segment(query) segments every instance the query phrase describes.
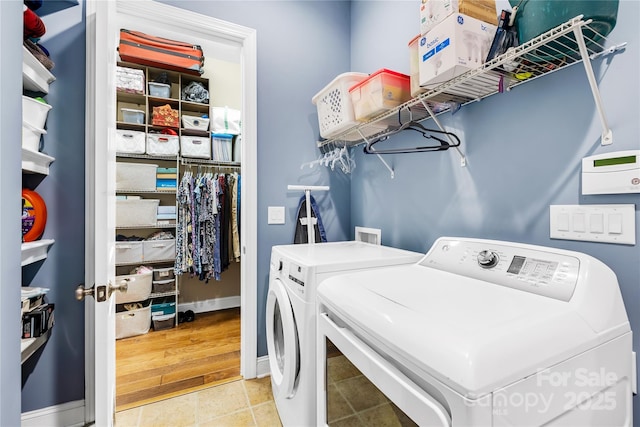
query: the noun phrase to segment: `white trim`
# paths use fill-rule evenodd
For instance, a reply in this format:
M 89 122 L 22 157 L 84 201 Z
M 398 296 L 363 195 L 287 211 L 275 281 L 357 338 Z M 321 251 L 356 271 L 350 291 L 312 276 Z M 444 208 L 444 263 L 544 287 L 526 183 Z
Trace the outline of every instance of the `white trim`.
M 191 310 L 195 313 L 201 313 L 214 311 L 237 307 L 241 307 L 241 296 L 233 296 L 231 297 L 217 298 L 200 301 L 178 304 L 178 310 L 181 311 Z
M 257 359 L 257 376 L 258 378 L 262 378 L 268 376 L 270 376 L 270 368 L 269 355 L 264 355 L 266 356 L 262 356 Z
M 33 427 L 48 426 L 52 427 L 63 426 L 83 426 L 84 422 L 85 400 L 78 400 L 23 413 L 22 412 L 21 421 L 21 427 Z
M 243 314 L 241 318 L 241 374 L 245 379 L 256 378 L 257 356 L 257 156 L 257 57 L 256 46 L 257 38 L 255 30 L 175 7 L 149 0 L 128 1 L 118 0 L 115 4 L 115 20 L 126 17 L 156 22 L 166 22 L 172 31 L 180 31 L 203 38 L 222 39 L 237 43 L 241 50 L 240 58 L 242 86 L 243 146 L 242 153 L 242 189 L 241 222 L 242 236 L 241 305 Z M 94 353 L 86 356 L 86 389 L 91 387 L 95 377 Z M 89 401 L 96 398 L 89 392 L 85 394 L 87 410 L 87 421 L 92 421 L 91 416 L 102 403 Z M 91 90 L 95 90 L 93 96 L 97 99 L 107 95 L 106 91 L 111 90 L 107 85 L 95 85 Z M 88 336 L 94 328 L 85 329 L 87 350 L 94 337 Z M 95 134 L 95 129 L 89 129 L 91 123 L 87 122 L 87 136 Z M 87 312 L 86 321 L 91 324 L 91 313 Z M 88 14 L 87 26 L 91 25 Z M 170 22 L 165 17 L 171 17 Z

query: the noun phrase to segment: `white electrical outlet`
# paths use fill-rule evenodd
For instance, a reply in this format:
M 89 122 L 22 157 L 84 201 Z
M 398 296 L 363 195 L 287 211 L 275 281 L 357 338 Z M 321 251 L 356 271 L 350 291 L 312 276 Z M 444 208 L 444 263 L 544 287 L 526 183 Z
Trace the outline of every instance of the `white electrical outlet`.
M 635 245 L 636 240 L 635 215 L 635 204 L 621 204 L 619 205 L 550 205 L 550 237 L 557 239 L 573 240 Z

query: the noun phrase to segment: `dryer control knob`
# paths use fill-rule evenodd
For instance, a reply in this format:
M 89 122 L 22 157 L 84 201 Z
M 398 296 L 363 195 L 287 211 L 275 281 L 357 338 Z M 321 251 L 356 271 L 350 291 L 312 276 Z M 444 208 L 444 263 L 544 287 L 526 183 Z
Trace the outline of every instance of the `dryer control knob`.
M 492 268 L 498 264 L 499 258 L 498 254 L 492 251 L 488 250 L 483 250 L 479 252 L 477 258 L 478 264 L 483 268 Z

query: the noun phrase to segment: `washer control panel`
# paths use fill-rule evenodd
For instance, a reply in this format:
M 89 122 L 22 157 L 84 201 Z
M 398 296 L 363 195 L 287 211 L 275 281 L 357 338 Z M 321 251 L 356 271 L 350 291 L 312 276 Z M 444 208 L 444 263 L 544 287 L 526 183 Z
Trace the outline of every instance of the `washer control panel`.
M 533 293 L 569 302 L 577 284 L 581 261 L 576 257 L 556 252 L 551 248 L 546 248 L 529 245 L 519 245 L 515 243 L 475 240 L 439 239 L 419 264 L 421 265 Z

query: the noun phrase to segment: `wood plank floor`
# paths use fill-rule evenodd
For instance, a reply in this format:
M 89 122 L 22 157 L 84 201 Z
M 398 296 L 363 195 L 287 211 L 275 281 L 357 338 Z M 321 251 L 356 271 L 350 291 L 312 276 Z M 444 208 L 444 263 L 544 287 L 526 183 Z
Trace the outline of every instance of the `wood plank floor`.
M 122 339 L 116 341 L 116 410 L 120 411 L 215 385 L 240 379 L 240 307 L 213 312 L 196 314 L 195 321 L 179 324 L 176 328 L 160 331 L 151 330 L 148 334 Z

